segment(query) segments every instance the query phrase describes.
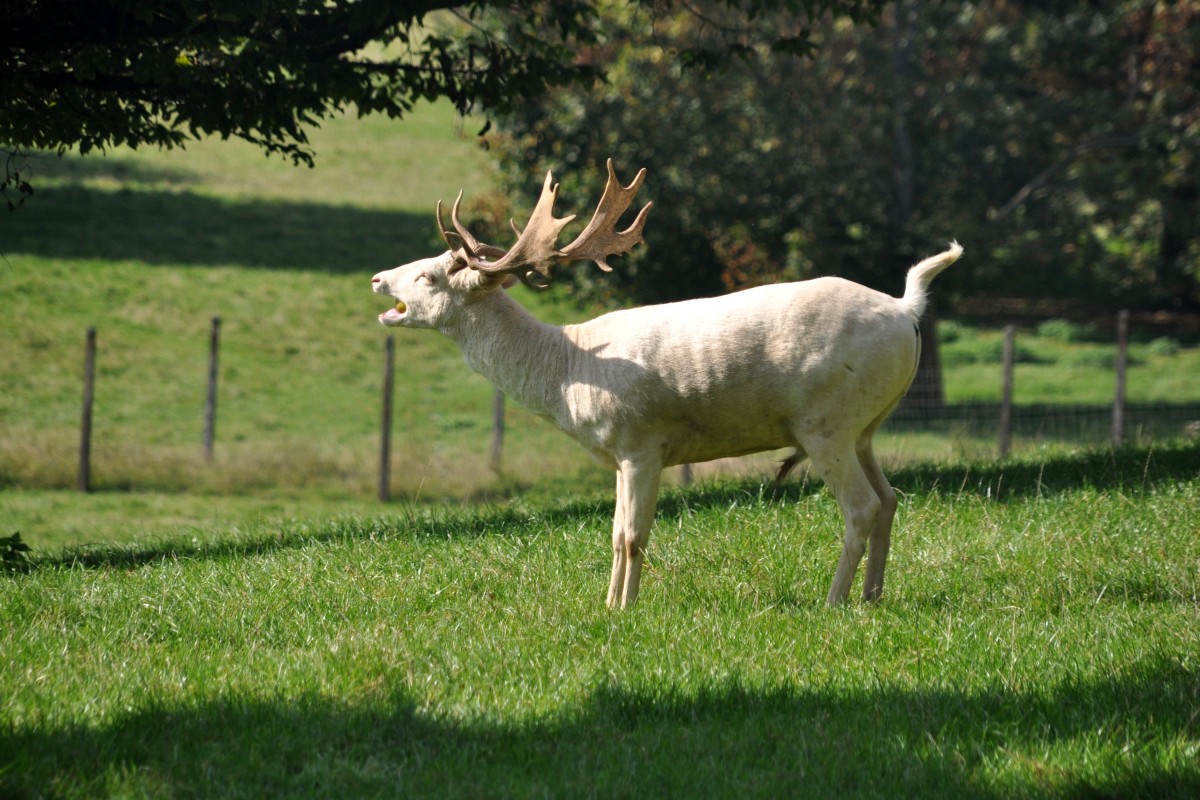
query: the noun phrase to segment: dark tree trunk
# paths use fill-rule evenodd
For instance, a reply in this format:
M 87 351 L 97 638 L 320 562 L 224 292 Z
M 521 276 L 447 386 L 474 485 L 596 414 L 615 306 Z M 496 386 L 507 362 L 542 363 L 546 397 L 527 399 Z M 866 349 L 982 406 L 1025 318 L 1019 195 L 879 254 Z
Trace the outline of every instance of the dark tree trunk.
M 939 345 L 936 328 L 937 316 L 932 301 L 920 324 L 920 334 L 922 346 L 918 370 L 913 382 L 898 411 L 900 415 L 911 418 L 935 418 L 942 414 L 945 408 L 944 386 L 939 353 Z
M 1184 183 L 1166 188 L 1162 198 L 1162 231 L 1160 242 L 1159 263 L 1154 290 L 1160 298 L 1179 310 L 1195 310 L 1200 307 L 1200 266 L 1193 270 L 1189 259 L 1200 259 L 1200 254 L 1193 249 L 1192 244 L 1196 234 L 1196 223 L 1200 216 L 1200 190 L 1197 183 Z

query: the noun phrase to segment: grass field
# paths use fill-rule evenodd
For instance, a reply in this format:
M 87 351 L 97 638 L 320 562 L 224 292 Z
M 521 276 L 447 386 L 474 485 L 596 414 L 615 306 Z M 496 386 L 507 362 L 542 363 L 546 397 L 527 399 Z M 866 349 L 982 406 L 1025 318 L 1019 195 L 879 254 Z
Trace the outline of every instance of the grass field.
M 376 270 L 439 250 L 432 205 L 463 186 L 473 198 L 491 187 L 490 160 L 446 107 L 426 107 L 401 126 L 370 118 L 334 120 L 314 135 L 319 167 L 300 170 L 236 142 L 200 141 L 184 152 L 126 151 L 90 158 L 33 157 L 21 172 L 32 175 L 38 194 L 18 212 L 0 216 L 0 473 L 0 533 L 18 530 L 36 546 L 135 538 L 189 526 L 206 530 L 214 518 L 241 525 L 350 512 L 373 500 L 376 483 L 384 330 L 374 319 L 384 304 L 369 291 L 368 279 Z M 491 386 L 467 369 L 452 344 L 429 332 L 399 331 L 392 490 L 404 500 L 493 500 L 530 492 L 554 497 L 568 487 L 599 488 L 609 483 L 575 444 L 511 404 L 503 475 L 489 470 Z M 1016 401 L 1104 405 L 1112 400 L 1112 345 L 1062 324 L 1020 333 L 1025 359 L 1017 366 Z M 1193 342 L 1137 341 L 1130 376 L 1129 401 L 1200 402 L 1200 349 Z M 999 332 L 951 321 L 943 326 L 948 401 L 996 401 L 1000 395 Z M 879 448 L 887 465 L 981 458 L 995 451 L 993 411 L 975 423 L 936 431 L 886 429 Z M 97 498 L 74 497 L 85 330 L 97 327 L 99 347 L 92 474 Z M 210 319 L 223 318 L 216 460 L 206 464 L 201 446 Z M 536 296 L 522 290 L 521 297 L 541 317 L 561 322 L 590 316 L 600 309 L 573 309 L 558 291 Z M 720 468 L 761 473 L 772 469 L 769 457 Z M 1040 452 L 1045 440 L 1034 434 L 1017 441 L 1016 452 Z M 143 513 L 128 515 L 112 493 L 135 498 Z M 594 199 L 563 197 L 563 210 Z
M 374 320 L 382 305 L 369 289 L 373 272 L 437 249 L 432 203 L 462 187 L 477 194 L 490 186 L 487 159 L 446 108 L 432 106 L 401 127 L 372 120 L 336 120 L 315 136 L 320 167 L 298 170 L 234 143 L 201 142 L 184 153 L 119 152 L 106 158 L 34 160 L 37 197 L 17 213 L 0 216 L 0 292 L 6 312 L 0 319 L 0 489 L 3 526 L 46 544 L 130 535 L 104 525 L 103 499 L 90 533 L 85 509 L 67 513 L 69 532 L 45 528 L 24 509 L 72 505 L 55 491 L 73 486 L 77 460 L 84 332 L 95 325 L 99 342 L 93 458 L 94 486 L 101 492 L 260 496 L 289 509 L 371 498 L 375 484 L 385 330 Z M 411 333 L 398 339 L 393 473 L 398 496 L 470 498 L 505 491 L 515 480 L 497 479 L 487 467 L 492 387 L 465 368 L 454 346 L 436 336 Z M 514 407 L 509 414 L 515 441 L 505 460 L 511 474 L 573 475 L 587 464 L 574 445 Z M 201 441 L 210 319 L 223 318 L 215 463 L 204 463 Z M 204 521 L 192 500 L 145 499 L 187 525 Z M 550 304 L 538 312 L 550 319 L 580 312 Z
M 1014 460 L 994 462 L 992 437 L 975 429 L 886 431 L 880 450 L 903 500 L 883 604 L 821 609 L 838 553 L 841 522 L 832 498 L 802 477 L 774 497 L 758 478 L 736 480 L 703 470 L 698 486 L 665 490 L 638 608 L 626 614 L 605 611 L 612 501 L 608 478 L 565 437 L 511 405 L 503 474 L 488 470 L 491 386 L 466 368 L 451 344 L 425 332 L 398 332 L 393 504 L 373 501 L 384 337 L 367 279 L 377 270 L 437 250 L 432 201 L 490 188 L 489 161 L 444 107 L 427 108 L 404 125 L 337 119 L 316 135 L 319 168 L 299 171 L 234 143 L 202 142 L 182 153 L 118 152 L 107 158 L 33 161 L 38 195 L 18 213 L 0 217 L 0 540 L 18 530 L 34 551 L 0 572 L 0 798 L 85 797 L 1173 797 L 1200 797 L 1200 444 L 1180 441 L 1109 451 L 1023 439 Z M 1016 400 L 1102 406 L 1111 400 L 1111 346 L 1063 322 L 1023 331 Z M 1192 341 L 1136 341 L 1130 401 L 1200 402 L 1200 352 Z M 999 397 L 998 332 L 952 320 L 943 329 L 948 400 L 988 403 Z M 93 494 L 74 493 L 84 330 L 100 330 Z M 214 314 L 223 318 L 216 461 L 207 465 L 200 454 L 208 327 Z M 520 296 L 539 316 L 561 322 L 588 316 L 554 294 Z
M 801 481 L 774 499 L 756 482 L 723 482 L 666 493 L 638 607 L 624 614 L 605 611 L 610 502 L 603 498 L 471 509 L 406 505 L 384 513 L 286 525 L 259 525 L 222 535 L 38 552 L 24 570 L 0 577 L 0 797 L 931 797 L 1194 798 L 1200 793 L 1200 473 L 1200 447 L 1183 445 L 1036 461 L 906 468 L 895 479 L 904 490 L 886 597 L 877 607 L 820 608 L 838 553 L 839 516 L 829 495 Z

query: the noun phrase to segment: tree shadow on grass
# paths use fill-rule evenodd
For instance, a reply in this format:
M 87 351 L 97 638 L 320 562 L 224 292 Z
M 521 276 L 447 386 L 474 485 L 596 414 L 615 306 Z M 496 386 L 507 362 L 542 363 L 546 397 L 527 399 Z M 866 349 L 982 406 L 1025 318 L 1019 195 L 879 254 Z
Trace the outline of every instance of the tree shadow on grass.
M 99 725 L 35 728 L 18 723 L 0 728 L 0 797 L 77 796 L 112 793 L 209 797 L 781 797 L 941 797 L 1192 798 L 1200 796 L 1200 765 L 1183 751 L 1197 740 L 1200 673 L 1165 662 L 1136 669 L 1129 674 L 1020 691 L 883 687 L 841 690 L 795 686 L 761 691 L 731 680 L 696 691 L 671 686 L 631 689 L 606 682 L 594 689 L 582 706 L 545 719 L 466 721 L 422 709 L 404 688 L 383 688 L 353 704 L 316 693 L 280 701 L 242 694 L 195 701 L 154 700 Z M 380 677 L 380 681 L 402 683 L 400 673 Z
M 284 522 L 277 531 L 206 540 L 185 534 L 157 539 L 147 539 L 118 544 L 84 545 L 64 548 L 40 554 L 35 552 L 18 567 L 9 571 L 11 577 L 45 568 L 134 569 L 167 561 L 196 559 L 211 560 L 241 559 L 340 541 L 384 541 L 401 538 L 420 541 L 475 538 L 503 534 L 528 522 L 529 515 L 511 507 L 476 510 L 423 508 L 415 507 L 388 516 L 366 519 L 353 518 L 333 519 L 315 528 L 310 522 Z
M 153 190 L 106 190 L 72 185 L 50 188 L 39 194 L 39 203 L 23 207 L 19 214 L 0 215 L 0 251 L 12 262 L 20 253 L 49 258 L 114 261 L 137 261 L 160 266 L 219 265 L 366 274 L 440 252 L 433 211 L 423 215 L 326 204 L 263 200 L 230 201 L 185 191 Z
M 1076 454 L 972 464 L 919 464 L 894 471 L 892 483 L 910 493 L 926 493 L 937 491 L 947 494 L 979 494 L 999 501 L 1049 495 L 1084 488 L 1100 491 L 1137 492 L 1172 486 L 1179 482 L 1200 479 L 1200 441 L 1175 441 L 1152 446 L 1096 449 Z
M 333 520 L 315 530 L 308 524 L 286 525 L 274 533 L 202 542 L 188 536 L 115 545 L 84 546 L 34 555 L 20 566 L 22 572 L 65 566 L 94 569 L 135 568 L 167 560 L 196 558 L 209 559 L 242 558 L 288 549 L 299 549 L 317 542 L 403 539 L 430 540 L 504 535 L 527 530 L 533 518 L 553 527 L 574 528 L 590 523 L 604 531 L 611 522 L 613 497 L 592 495 L 587 498 L 527 508 L 520 503 L 505 506 L 446 508 L 414 506 L 379 517 Z M 1153 447 L 1100 450 L 1033 461 L 959 465 L 918 465 L 894 471 L 890 482 L 909 494 L 937 492 L 983 496 L 1000 503 L 1085 488 L 1133 493 L 1167 487 L 1200 477 L 1200 442 L 1184 442 Z M 693 511 L 768 503 L 795 503 L 822 490 L 820 480 L 792 480 L 777 488 L 760 480 L 725 481 L 664 492 L 657 505 L 657 519 L 669 519 Z
M 1031 497 L 1046 496 L 1084 488 L 1100 491 L 1140 492 L 1165 487 L 1200 478 L 1200 441 L 1176 441 L 1148 447 L 1107 448 L 1041 458 L 953 464 L 931 463 L 916 464 L 889 471 L 889 482 L 899 490 L 912 494 L 932 493 L 977 495 L 1001 502 Z M 735 504 L 771 501 L 794 502 L 821 490 L 822 481 L 806 477 L 774 487 L 759 480 L 724 481 L 667 493 L 659 503 L 659 514 L 678 514 L 688 508 L 728 507 Z

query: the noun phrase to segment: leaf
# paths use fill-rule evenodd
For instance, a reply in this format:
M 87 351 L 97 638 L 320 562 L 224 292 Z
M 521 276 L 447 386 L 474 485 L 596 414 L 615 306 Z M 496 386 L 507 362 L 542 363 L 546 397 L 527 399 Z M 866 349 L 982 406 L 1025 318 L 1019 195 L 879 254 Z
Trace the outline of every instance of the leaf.
M 790 55 L 803 57 L 812 55 L 818 46 L 813 42 L 810 30 L 806 30 L 797 35 L 782 37 L 774 41 L 771 45 L 771 51 L 783 55 Z
M 31 548 L 20 540 L 20 532 L 14 532 L 12 536 L 0 538 L 0 564 L 7 568 L 14 569 L 23 565 L 27 559 L 27 553 L 31 552 Z

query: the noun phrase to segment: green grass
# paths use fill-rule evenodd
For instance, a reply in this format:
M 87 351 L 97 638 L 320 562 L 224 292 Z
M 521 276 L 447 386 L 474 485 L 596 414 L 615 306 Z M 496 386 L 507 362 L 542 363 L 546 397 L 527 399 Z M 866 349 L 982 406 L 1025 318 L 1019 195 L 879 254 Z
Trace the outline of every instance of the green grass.
M 199 142 L 184 153 L 118 152 L 106 158 L 33 160 L 38 195 L 19 212 L 0 217 L 0 539 L 18 531 L 34 552 L 18 571 L 0 573 L 0 797 L 477 797 L 484 796 L 1193 797 L 1200 793 L 1199 447 L 1193 443 L 1078 455 L 1030 435 L 1014 460 L 996 464 L 987 422 L 948 431 L 887 428 L 881 455 L 903 496 L 885 603 L 821 609 L 838 554 L 841 519 L 830 496 L 802 479 L 774 499 L 758 480 L 714 480 L 664 493 L 638 609 L 621 614 L 604 611 L 612 505 L 610 480 L 565 437 L 511 405 L 503 474 L 488 470 L 491 386 L 468 370 L 451 344 L 428 332 L 398 332 L 393 482 L 399 503 L 373 502 L 384 337 L 367 279 L 377 270 L 437 250 L 432 200 L 488 191 L 491 166 L 445 107 L 428 107 L 405 124 L 335 119 L 314 136 L 319 168 L 299 171 L 237 143 Z M 1017 402 L 1109 403 L 1111 346 L 1067 324 L 1022 333 Z M 1192 342 L 1137 342 L 1130 374 L 1130 401 L 1196 401 L 1200 353 Z M 946 395 L 954 403 L 999 398 L 998 332 L 959 324 L 947 345 Z M 84 330 L 100 329 L 92 494 L 73 493 Z M 216 460 L 200 455 L 208 328 L 214 314 L 224 319 Z M 549 295 L 520 295 L 538 315 L 560 323 L 587 316 Z M 770 471 L 770 456 L 719 469 Z
M 36 546 L 142 537 L 205 519 L 206 505 L 236 526 L 255 519 L 254 498 L 287 506 L 265 517 L 282 520 L 305 504 L 319 514 L 373 499 L 376 483 L 384 330 L 374 319 L 383 306 L 366 283 L 374 271 L 439 250 L 432 205 L 463 187 L 471 198 L 485 194 L 493 184 L 489 157 L 471 140 L 475 123 L 461 123 L 446 106 L 430 106 L 398 126 L 381 119 L 334 119 L 314 135 L 317 169 L 298 169 L 239 142 L 202 141 L 176 152 L 120 150 L 105 157 L 31 157 L 21 173 L 32 175 L 39 193 L 17 213 L 0 215 L 0 482 L 1 530 L 20 530 Z M 393 494 L 408 500 L 496 500 L 531 491 L 547 495 L 581 484 L 592 488 L 609 482 L 573 442 L 510 403 L 504 470 L 496 476 L 489 467 L 492 387 L 465 367 L 453 344 L 429 332 L 397 331 Z M 1035 357 L 1017 366 L 1016 401 L 1107 404 L 1112 396 L 1111 346 L 1096 341 L 1094 332 L 1059 324 L 1021 334 L 1022 347 Z M 65 494 L 76 482 L 84 331 L 97 327 L 99 347 L 92 474 L 97 491 L 131 493 L 163 514 L 157 524 L 149 515 L 123 521 L 100 501 Z M 942 430 L 885 427 L 879 449 L 888 465 L 982 457 L 995 452 L 994 412 L 978 421 Z M 999 399 L 999 333 L 956 323 L 946 329 L 946 397 L 953 403 Z M 1129 401 L 1199 402 L 1200 348 L 1138 342 L 1130 375 Z M 215 461 L 206 463 L 201 449 L 209 325 L 213 315 L 223 318 Z M 559 291 L 536 295 L 520 289 L 520 298 L 539 316 L 557 322 L 579 320 L 600 310 L 574 310 Z M 1021 430 L 1015 452 L 1041 452 L 1050 437 Z M 760 474 L 773 469 L 771 456 L 718 468 Z M 563 197 L 563 209 L 586 200 Z
M 1200 446 L 1096 453 L 1052 460 L 909 468 L 895 476 L 903 496 L 884 603 L 820 608 L 838 553 L 839 516 L 829 494 L 801 481 L 774 498 L 756 482 L 719 482 L 665 494 L 638 607 L 623 614 L 602 609 L 608 569 L 609 498 L 461 509 L 412 506 L 323 522 L 263 523 L 218 538 L 192 537 L 36 552 L 28 570 L 0 578 L 0 795 L 7 797 L 514 797 L 541 796 L 771 797 L 1194 797 L 1200 789 L 1200 545 L 1194 525 L 1200 506 Z
M 1016 363 L 1014 369 L 1014 404 L 1111 405 L 1115 389 L 1116 343 L 1092 331 L 1086 338 L 1073 332 L 1079 326 L 1042 324 L 1033 329 L 1016 332 Z M 1001 394 L 1000 376 L 1003 333 L 999 330 L 951 322 L 942 324 L 943 340 L 941 354 L 946 373 L 947 402 L 999 401 Z M 1182 345 L 1166 346 L 1162 338 L 1132 342 L 1129 349 L 1127 400 L 1131 403 L 1195 403 L 1200 401 L 1200 388 L 1193 376 L 1200 373 L 1200 347 Z M 1047 323 L 1066 323 L 1062 320 L 1051 320 Z
M 260 492 L 361 500 L 374 494 L 385 331 L 374 318 L 384 305 L 369 289 L 375 271 L 439 250 L 432 204 L 462 187 L 477 196 L 491 183 L 488 160 L 446 108 L 437 105 L 399 126 L 376 120 L 335 119 L 315 135 L 318 169 L 296 169 L 236 143 L 200 142 L 182 153 L 118 152 L 107 157 L 32 160 L 39 194 L 19 212 L 0 217 L 0 293 L 6 308 L 0 320 L 0 487 L 41 490 L 71 487 L 76 469 L 85 329 L 97 327 L 99 346 L 93 450 L 93 482 L 98 491 L 190 491 L 213 495 Z M 529 478 L 496 478 L 488 468 L 491 386 L 465 368 L 453 344 L 429 333 L 397 333 L 394 489 L 400 496 L 465 498 L 506 489 Z M 510 476 L 575 474 L 587 460 L 575 446 L 515 407 L 508 412 L 515 442 L 505 461 Z M 205 463 L 201 449 L 209 328 L 213 315 L 223 318 L 215 464 Z M 562 319 L 579 314 L 520 290 L 524 300 L 545 316 Z

